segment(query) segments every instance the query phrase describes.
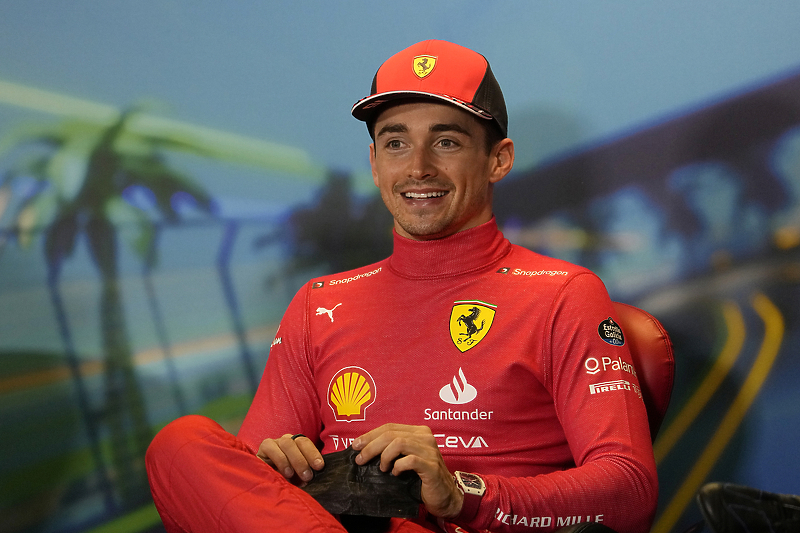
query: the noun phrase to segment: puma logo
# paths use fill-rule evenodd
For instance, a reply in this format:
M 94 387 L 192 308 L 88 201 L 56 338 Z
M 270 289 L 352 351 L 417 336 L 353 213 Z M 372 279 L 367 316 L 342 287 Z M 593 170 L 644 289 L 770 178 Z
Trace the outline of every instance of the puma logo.
M 332 323 L 334 322 L 333 313 L 334 310 L 341 305 L 343 303 L 339 303 L 331 309 L 330 310 L 323 307 L 318 307 L 316 311 L 316 315 L 319 316 L 325 314 L 327 314 L 330 319 Z

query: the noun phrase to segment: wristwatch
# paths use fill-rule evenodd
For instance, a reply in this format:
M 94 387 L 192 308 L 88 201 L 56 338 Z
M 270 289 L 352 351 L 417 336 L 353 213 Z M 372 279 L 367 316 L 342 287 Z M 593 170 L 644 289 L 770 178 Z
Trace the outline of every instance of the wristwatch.
M 454 479 L 457 486 L 464 496 L 462 509 L 457 518 L 464 521 L 470 521 L 477 515 L 479 506 L 486 487 L 482 478 L 475 474 L 466 472 L 456 471 L 454 474 Z

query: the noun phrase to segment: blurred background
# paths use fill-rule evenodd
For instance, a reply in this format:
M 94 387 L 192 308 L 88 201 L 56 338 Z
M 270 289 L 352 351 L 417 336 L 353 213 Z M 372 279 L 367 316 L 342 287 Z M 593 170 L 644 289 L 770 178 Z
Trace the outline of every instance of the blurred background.
M 602 277 L 614 299 L 643 307 L 664 322 L 676 346 L 677 376 L 671 408 L 655 447 L 661 482 L 660 508 L 653 532 L 681 531 L 700 518 L 692 496 L 705 481 L 729 481 L 777 492 L 800 493 L 795 445 L 800 439 L 800 47 L 800 18 L 796 1 L 688 1 L 459 1 L 382 3 L 363 1 L 223 2 L 176 0 L 123 2 L 4 0 L 0 8 L 0 531 L 7 532 L 162 532 L 145 479 L 142 455 L 155 432 L 180 414 L 204 413 L 235 433 L 252 398 L 279 320 L 292 295 L 309 277 L 364 265 L 391 254 L 391 223 L 370 180 L 367 129 L 348 114 L 385 58 L 419 40 L 437 37 L 473 48 L 487 56 L 506 96 L 518 158 L 514 171 L 496 190 L 496 216 L 507 237 L 518 244 L 590 267 Z

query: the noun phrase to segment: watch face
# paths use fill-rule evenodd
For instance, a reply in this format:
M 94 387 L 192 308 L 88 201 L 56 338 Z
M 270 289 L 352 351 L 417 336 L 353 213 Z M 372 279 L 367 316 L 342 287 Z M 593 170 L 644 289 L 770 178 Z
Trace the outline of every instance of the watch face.
M 482 480 L 477 476 L 473 474 L 469 473 L 460 473 L 460 477 L 462 482 L 465 487 L 474 488 L 472 489 L 480 490 L 483 486 Z

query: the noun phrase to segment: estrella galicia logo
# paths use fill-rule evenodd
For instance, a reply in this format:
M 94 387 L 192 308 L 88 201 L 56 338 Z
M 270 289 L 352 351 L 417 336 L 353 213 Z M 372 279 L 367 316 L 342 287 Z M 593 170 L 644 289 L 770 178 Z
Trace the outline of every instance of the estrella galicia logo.
M 598 330 L 598 334 L 603 341 L 614 346 L 623 346 L 625 342 L 623 332 L 620 326 L 610 317 L 599 324 Z

